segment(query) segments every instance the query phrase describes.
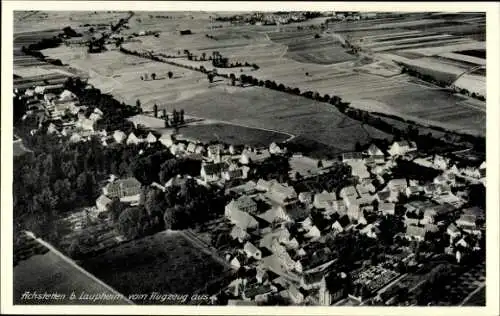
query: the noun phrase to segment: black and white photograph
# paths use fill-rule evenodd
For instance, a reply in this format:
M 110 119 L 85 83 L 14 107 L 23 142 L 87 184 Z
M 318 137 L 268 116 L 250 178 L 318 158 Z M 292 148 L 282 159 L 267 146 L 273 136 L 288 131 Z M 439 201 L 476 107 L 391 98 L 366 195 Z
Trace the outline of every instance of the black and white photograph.
M 499 113 L 487 111 L 487 103 L 499 107 L 498 92 L 487 88 L 487 63 L 498 62 L 498 51 L 488 51 L 486 6 L 431 10 L 422 2 L 418 10 L 392 10 L 388 7 L 349 10 L 322 2 L 324 9 L 284 2 L 270 8 L 239 9 L 234 1 L 229 12 L 222 2 L 201 8 L 162 9 L 160 0 L 142 8 L 140 2 L 124 1 L 107 10 L 106 1 L 60 6 L 55 1 L 45 9 L 17 6 L 12 11 L 12 46 L 2 52 L 2 65 L 11 69 L 8 89 L 2 88 L 2 120 L 13 124 L 3 126 L 2 161 L 9 161 L 8 192 L 2 178 L 2 202 L 11 201 L 9 210 L 2 208 L 2 239 L 8 238 L 10 282 L 2 278 L 2 288 L 10 291 L 8 306 L 156 306 L 160 314 L 166 306 L 243 308 L 258 313 L 260 307 L 322 307 L 325 315 L 343 307 L 371 308 L 374 315 L 381 307 L 486 307 L 487 290 L 498 290 L 498 252 L 498 196 L 487 197 L 487 191 L 498 191 L 498 149 L 487 159 L 487 129 L 498 128 L 486 122 Z M 498 314 L 498 299 L 488 301 L 489 311 Z M 488 142 L 498 145 L 498 135 L 488 132 Z M 488 69 L 488 77 L 498 72 L 498 65 Z M 12 146 L 12 156 L 4 154 L 4 146 Z M 498 12 L 498 3 L 488 7 Z M 3 54 L 10 55 L 6 66 Z

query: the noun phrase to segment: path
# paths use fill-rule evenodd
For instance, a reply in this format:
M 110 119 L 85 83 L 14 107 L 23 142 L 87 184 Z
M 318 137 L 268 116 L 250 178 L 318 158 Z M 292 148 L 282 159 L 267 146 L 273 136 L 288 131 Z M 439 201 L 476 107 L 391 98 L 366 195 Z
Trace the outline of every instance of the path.
M 485 282 L 482 282 L 479 286 L 466 297 L 459 305 L 460 306 L 462 306 L 467 303 L 468 300 L 474 295 L 485 287 Z
M 52 246 L 52 245 L 41 239 L 36 237 L 32 232 L 28 231 L 27 230 L 26 235 L 34 240 L 51 251 L 56 255 L 83 274 L 99 284 L 108 290 L 115 295 L 119 296 L 128 303 L 134 305 L 134 303 L 117 291 L 102 281 L 79 266 L 74 261 L 63 254 L 58 250 Z
M 188 230 L 181 230 L 183 231 L 179 231 L 179 233 L 196 247 L 200 249 L 202 251 L 209 255 L 216 261 L 223 266 L 229 269 L 232 269 L 231 265 L 226 261 L 221 258 L 216 252 L 214 248 L 208 245 L 204 242 L 199 239 L 192 231 Z

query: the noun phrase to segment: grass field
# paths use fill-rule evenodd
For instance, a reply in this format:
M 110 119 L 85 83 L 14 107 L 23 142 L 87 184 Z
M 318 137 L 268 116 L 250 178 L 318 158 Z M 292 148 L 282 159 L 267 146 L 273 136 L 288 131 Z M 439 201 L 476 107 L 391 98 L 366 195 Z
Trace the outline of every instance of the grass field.
M 195 139 L 205 143 L 213 141 L 220 141 L 227 144 L 238 145 L 259 146 L 268 146 L 273 142 L 280 143 L 290 138 L 290 135 L 270 131 L 222 123 L 214 123 L 212 124 L 204 124 L 190 125 L 179 129 L 179 134 L 176 138 L 182 138 Z
M 178 294 L 193 294 L 197 291 L 204 288 L 207 282 L 223 275 L 225 268 L 215 261 L 207 254 L 195 247 L 179 233 L 173 232 L 163 232 L 124 244 L 103 254 L 83 262 L 83 267 L 125 295 L 129 295 L 139 293 L 148 295 L 154 292 Z M 158 304 L 153 301 L 138 299 L 137 304 Z
M 391 136 L 374 129 L 364 128 L 360 122 L 353 120 L 338 112 L 336 108 L 331 105 L 314 101 L 301 97 L 257 87 L 249 87 L 236 90 L 231 93 L 225 92 L 220 89 L 213 89 L 206 93 L 197 95 L 190 99 L 173 104 L 176 108 L 183 108 L 186 112 L 199 117 L 226 121 L 253 127 L 271 129 L 292 134 L 302 138 L 304 142 L 313 141 L 336 148 L 337 152 L 351 151 L 358 140 L 361 144 L 369 142 L 371 138 L 391 138 Z
M 14 284 L 13 292 L 14 304 L 26 304 L 35 305 L 40 304 L 61 305 L 74 304 L 78 305 L 91 303 L 93 302 L 78 300 L 70 300 L 69 297 L 73 291 L 78 298 L 83 293 L 87 293 L 92 295 L 99 294 L 113 294 L 108 288 L 97 282 L 67 262 L 53 252 L 50 251 L 42 255 L 34 255 L 27 260 L 19 262 L 14 268 L 13 275 Z M 21 299 L 24 292 L 51 293 L 65 294 L 64 298 L 55 300 L 32 300 Z M 127 304 L 125 301 L 121 300 L 100 300 L 92 303 L 101 305 L 118 305 Z

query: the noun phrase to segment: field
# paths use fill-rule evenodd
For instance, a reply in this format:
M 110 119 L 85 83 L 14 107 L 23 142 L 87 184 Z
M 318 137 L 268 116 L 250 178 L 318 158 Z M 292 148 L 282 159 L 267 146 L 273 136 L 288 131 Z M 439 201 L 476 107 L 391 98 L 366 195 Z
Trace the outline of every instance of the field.
M 246 145 L 254 147 L 268 146 L 273 142 L 279 143 L 285 141 L 291 137 L 285 134 L 260 129 L 244 127 L 243 126 L 220 123 L 214 123 L 212 124 L 201 124 L 191 125 L 180 128 L 177 138 L 181 138 L 194 139 L 206 143 L 213 141 L 220 141 L 227 144 L 238 145 Z
M 286 45 L 289 48 L 284 56 L 299 62 L 307 63 L 326 64 L 332 64 L 347 61 L 355 60 L 357 59 L 354 55 L 346 53 L 346 49 L 341 47 L 341 43 L 333 37 L 328 35 L 323 35 L 318 38 L 314 38 L 317 33 L 309 31 L 304 32 L 292 32 L 288 33 L 284 32 L 268 33 L 271 40 L 280 44 Z
M 391 138 L 391 136 L 353 120 L 342 114 L 331 105 L 314 101 L 301 97 L 257 87 L 249 87 L 236 90 L 231 93 L 225 92 L 220 89 L 213 89 L 203 94 L 197 95 L 192 98 L 173 104 L 177 108 L 183 108 L 186 112 L 199 117 L 226 121 L 252 127 L 271 129 L 292 134 L 302 138 L 304 142 L 313 141 L 335 148 L 338 152 L 349 151 L 353 150 L 355 142 L 366 143 L 372 138 Z
M 14 286 L 13 292 L 14 304 L 52 304 L 61 305 L 74 304 L 81 305 L 90 302 L 79 300 L 70 300 L 69 296 L 73 291 L 78 298 L 81 293 L 96 294 L 113 294 L 109 289 L 88 276 L 53 252 L 50 251 L 42 255 L 34 255 L 27 260 L 19 262 L 14 268 L 13 272 Z M 24 292 L 36 292 L 40 294 L 47 293 L 57 293 L 66 295 L 63 299 L 55 300 L 43 300 L 43 302 L 38 300 L 22 300 L 21 297 Z M 128 304 L 123 300 L 99 300 L 92 304 L 109 305 L 117 305 Z
M 83 267 L 93 273 L 99 278 L 125 295 L 139 293 L 150 294 L 154 292 L 178 294 L 192 294 L 203 289 L 206 285 L 206 280 L 213 280 L 225 273 L 225 268 L 215 261 L 206 253 L 196 248 L 178 232 L 162 232 L 157 234 L 124 244 L 103 254 L 83 262 Z M 155 304 L 155 301 L 143 300 L 137 300 L 138 304 Z
M 455 21 L 456 17 L 445 17 L 423 14 L 348 23 L 332 23 L 324 33 L 320 29 L 298 31 L 296 24 L 285 26 L 279 30 L 274 26 L 241 25 L 229 27 L 227 23 L 216 23 L 216 27 L 212 29 L 207 15 L 200 12 L 200 19 L 193 18 L 188 14 L 165 17 L 140 12 L 132 18 L 128 32 L 162 29 L 159 36 L 137 36 L 134 42 L 125 42 L 124 47 L 140 51 L 149 51 L 175 56 L 170 60 L 187 65 L 214 68 L 209 61 L 191 61 L 183 56 L 185 48 L 199 57 L 203 53 L 210 57 L 214 50 L 229 58 L 230 62 L 255 63 L 261 68 L 252 71 L 249 67 L 217 69 L 221 73 L 249 74 L 261 80 L 272 80 L 305 91 L 316 91 L 321 94 L 338 95 L 355 106 L 360 104 L 375 111 L 404 116 L 408 119 L 469 133 L 484 135 L 485 105 L 470 105 L 469 101 L 423 83 L 415 82 L 414 78 L 401 74 L 394 61 L 405 63 L 421 71 L 435 76 L 442 80 L 452 81 L 473 66 L 484 62 L 479 58 L 453 53 L 458 51 L 484 49 L 484 43 L 461 35 L 446 34 L 439 29 L 455 26 L 462 27 L 465 22 Z M 116 51 L 90 55 L 73 48 L 61 47 L 42 52 L 51 57 L 58 58 L 81 70 L 89 70 L 92 83 L 104 91 L 111 93 L 123 102 L 134 103 L 138 99 L 149 109 L 155 102 L 170 110 L 178 104 L 186 107 L 192 97 L 197 105 L 189 107 L 191 112 L 202 114 L 198 99 L 221 87 L 209 88 L 203 74 L 130 56 L 122 56 Z M 455 84 L 480 94 L 484 92 L 485 82 L 480 75 L 465 75 Z M 340 45 L 345 37 L 363 47 L 383 48 L 382 51 L 364 53 L 358 57 L 347 53 Z M 172 80 L 140 81 L 139 74 L 155 71 L 161 79 L 171 69 L 179 78 Z M 190 25 L 194 34 L 182 36 L 178 31 Z M 481 16 L 473 15 L 468 19 L 476 19 L 471 27 L 481 24 Z M 297 129 L 280 128 L 279 131 L 300 135 Z M 236 94 L 226 90 L 221 100 Z M 336 140 L 327 142 L 335 146 Z M 464 115 L 473 120 L 463 120 Z M 317 32 L 321 38 L 314 38 Z M 212 104 L 218 104 L 211 97 Z M 342 145 L 335 147 L 346 148 Z

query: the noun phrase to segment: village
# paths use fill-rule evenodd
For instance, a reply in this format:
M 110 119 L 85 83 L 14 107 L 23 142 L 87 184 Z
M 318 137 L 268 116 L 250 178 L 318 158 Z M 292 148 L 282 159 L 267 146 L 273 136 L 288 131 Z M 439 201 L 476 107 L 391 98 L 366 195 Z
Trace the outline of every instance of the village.
M 84 36 L 65 35 L 56 46 L 64 44 L 71 53 L 91 43 L 75 64 L 97 58 L 109 58 L 111 65 L 87 73 L 39 55 L 43 40 L 20 50 L 18 76 L 14 75 L 14 235 L 37 246 L 32 253 L 57 254 L 129 298 L 137 286 L 146 292 L 184 292 L 208 298 L 188 304 L 236 305 L 367 306 L 439 306 L 467 304 L 473 295 L 485 292 L 486 220 L 486 160 L 482 138 L 352 107 L 336 95 L 322 97 L 311 91 L 297 92 L 269 80 L 247 85 L 247 75 L 224 74 L 216 62 L 212 71 L 184 64 L 199 62 L 187 49 L 162 57 L 127 49 L 120 31 L 126 30 L 125 42 L 147 47 L 147 41 L 159 37 L 161 32 L 135 24 L 148 15 L 131 12 L 111 17 L 119 20 L 95 42 L 86 27 L 107 30 L 107 24 L 98 23 L 74 29 L 83 30 Z M 328 29 L 328 23 L 391 18 L 381 13 L 317 12 L 254 13 L 210 16 L 203 31 L 184 27 L 171 33 L 182 40 L 194 34 L 209 42 L 223 40 L 212 37 L 215 21 L 238 27 L 277 25 L 269 34 L 280 34 L 280 25 L 297 23 L 297 28 Z M 202 107 L 221 113 L 203 115 L 188 99 L 178 104 L 172 101 L 204 90 L 230 98 L 225 106 L 220 98 L 200 97 Z M 31 249 L 15 245 L 15 267 L 29 260 Z M 110 69 L 124 66 L 142 70 L 118 74 Z M 250 98 L 247 105 L 235 96 L 253 93 L 263 99 Z M 328 135 L 315 145 L 316 134 L 307 134 L 316 128 Z M 261 104 L 253 113 L 236 110 L 240 107 Z M 195 127 L 214 128 L 209 133 L 188 133 Z M 293 127 L 273 125 L 273 120 L 289 120 Z M 174 20 L 173 16 L 148 16 L 151 20 Z M 227 128 L 223 137 L 217 136 L 216 125 Z M 52 245 L 49 252 L 36 238 Z M 254 115 L 257 119 L 244 121 L 241 117 Z M 223 115 L 234 110 L 236 119 Z M 156 99 L 146 94 L 165 93 Z M 260 66 L 244 66 L 258 72 Z M 77 33 L 66 26 L 64 33 Z M 308 40 L 320 40 L 318 33 Z M 231 132 L 245 137 L 231 137 Z M 323 110 L 313 117 L 312 111 Z M 276 112 L 267 109 L 278 106 Z
M 97 124 L 105 114 L 97 107 L 90 111 L 79 103 L 78 97 L 60 84 L 38 86 L 17 92 L 31 106 L 27 113 L 44 113 L 47 122 L 42 131 L 71 143 L 84 143 L 97 138 L 103 146 L 152 146 L 160 144 L 179 160 L 186 157 L 200 161 L 199 174 L 193 175 L 177 174 L 165 183 L 152 182 L 148 188 L 163 192 L 188 178 L 193 179 L 198 186 L 223 188 L 228 202 L 220 216 L 193 230 L 194 236 L 228 262 L 235 271 L 232 282 L 219 294 L 228 304 L 357 305 L 378 304 L 393 300 L 395 295 L 382 300 L 381 295 L 405 277 L 428 264 L 431 258 L 447 256 L 452 263 L 459 265 L 484 251 L 485 211 L 469 201 L 468 184 L 485 185 L 485 163 L 464 167 L 441 155 L 425 156 L 412 141 L 394 141 L 387 149 L 371 144 L 361 151 L 344 153 L 336 160 L 319 160 L 288 151 L 286 143 L 271 143 L 269 147 L 255 148 L 218 143 L 206 144 L 194 141 L 176 140 L 175 130 L 160 135 L 142 130 L 128 132 L 99 130 Z M 68 235 L 67 245 L 74 243 L 76 234 L 81 254 L 91 254 L 126 241 L 127 237 L 117 234 L 109 217 L 109 207 L 115 198 L 129 206 L 139 206 L 144 185 L 134 177 L 122 178 L 110 174 L 94 206 L 81 213 L 74 213 L 65 220 L 70 222 L 73 233 Z M 341 263 L 343 252 L 334 241 L 353 236 L 364 241 L 359 244 L 385 243 L 392 251 L 373 256 L 368 252 L 355 256 L 352 267 Z M 260 173 L 256 178 L 255 169 L 274 157 L 284 157 L 291 168 L 281 182 Z M 437 176 L 426 180 L 393 172 L 398 164 L 411 162 L 425 174 L 430 167 Z M 339 177 L 338 186 L 321 190 L 325 177 Z M 344 174 L 334 172 L 340 166 L 347 167 L 348 172 Z M 309 190 L 305 183 L 312 180 L 318 184 Z M 89 215 L 93 223 L 87 228 Z M 404 300 L 400 304 L 413 304 Z M 32 134 L 41 132 L 33 129 Z M 137 156 L 144 150 L 138 149 Z

